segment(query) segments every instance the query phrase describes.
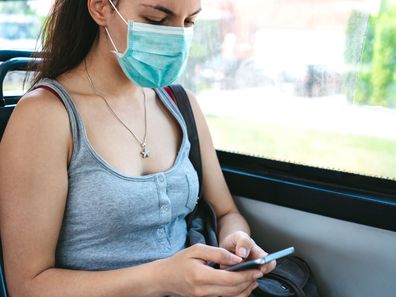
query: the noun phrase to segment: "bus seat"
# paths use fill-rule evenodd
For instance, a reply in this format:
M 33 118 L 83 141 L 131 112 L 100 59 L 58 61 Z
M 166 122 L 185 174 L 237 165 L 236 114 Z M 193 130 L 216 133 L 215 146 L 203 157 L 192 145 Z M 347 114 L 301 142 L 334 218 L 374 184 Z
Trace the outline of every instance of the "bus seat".
M 2 136 L 7 125 L 7 123 L 15 106 L 15 104 L 11 105 L 8 105 L 0 107 L 0 142 L 2 138 Z
M 0 141 L 6 127 L 7 123 L 16 104 L 15 103 L 19 100 L 20 96 L 16 96 L 4 97 L 3 88 L 4 79 L 9 71 L 14 71 L 19 70 L 23 71 L 28 69 L 28 65 L 32 65 L 36 60 L 30 57 L 14 57 L 0 64 Z M 7 55 L 11 57 L 11 54 Z M 4 54 L 3 52 L 0 54 Z
M 41 55 L 40 53 L 26 50 L 0 50 L 0 61 L 3 62 L 9 60 L 13 58 L 20 57 L 30 57 L 34 56 Z
M 30 65 L 34 66 L 34 62 L 38 60 L 30 57 L 15 57 L 10 59 L 9 59 L 0 64 L 0 93 L 1 103 L 3 106 L 6 105 L 6 101 L 4 97 L 3 90 L 3 86 L 4 80 L 8 72 L 13 71 L 25 71 L 27 70 L 29 65 Z M 32 70 L 34 69 L 33 67 Z
M 2 249 L 1 242 L 0 244 L 0 297 L 7 297 L 7 290 L 5 282 L 5 278 L 3 266 L 3 262 Z

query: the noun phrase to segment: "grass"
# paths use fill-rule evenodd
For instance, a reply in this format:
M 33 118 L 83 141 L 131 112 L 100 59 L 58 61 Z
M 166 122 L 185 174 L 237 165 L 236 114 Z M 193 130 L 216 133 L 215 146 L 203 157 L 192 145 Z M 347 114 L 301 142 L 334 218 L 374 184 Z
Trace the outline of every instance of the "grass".
M 258 120 L 244 120 L 228 117 L 219 117 L 208 114 L 207 119 L 216 148 L 227 151 L 237 152 L 248 155 L 252 155 L 322 168 L 334 169 L 341 171 L 396 180 L 396 141 L 382 139 L 364 135 L 355 135 L 338 133 L 331 131 L 322 131 L 317 129 L 292 126 L 285 126 L 277 124 L 272 124 Z

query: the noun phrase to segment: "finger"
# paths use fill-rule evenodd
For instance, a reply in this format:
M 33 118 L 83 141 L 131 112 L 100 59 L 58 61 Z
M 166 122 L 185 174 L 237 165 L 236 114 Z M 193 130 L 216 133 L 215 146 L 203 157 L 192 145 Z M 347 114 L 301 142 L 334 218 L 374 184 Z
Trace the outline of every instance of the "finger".
M 277 264 L 276 260 L 274 260 L 269 263 L 265 264 L 261 266 L 260 265 L 260 270 L 265 274 L 269 273 L 276 268 L 276 264 Z
M 250 296 L 250 295 L 254 289 L 256 289 L 258 287 L 258 283 L 256 282 L 255 282 L 251 284 L 248 288 L 238 295 L 235 297 L 246 297 Z
M 246 291 L 246 289 L 250 287 L 252 283 L 251 281 L 243 283 L 242 283 L 235 286 L 224 286 L 214 285 L 206 286 L 202 288 L 204 291 L 205 296 L 223 296 L 221 297 L 230 296 L 237 296 L 241 294 L 242 292 Z
M 236 254 L 237 255 L 243 258 L 247 258 L 249 255 L 252 249 L 255 245 L 255 243 L 251 237 L 248 234 L 244 233 L 241 232 L 241 233 L 236 242 L 235 250 Z
M 201 280 L 201 284 L 205 284 L 225 286 L 236 286 L 243 283 L 247 282 L 251 283 L 251 282 L 255 281 L 263 276 L 263 274 L 260 270 L 256 269 L 234 272 L 226 271 L 224 270 L 214 269 L 210 267 L 206 267 L 206 268 L 203 272 L 203 279 Z
M 211 261 L 221 265 L 234 265 L 239 263 L 243 260 L 241 258 L 226 250 L 227 249 L 221 248 L 213 247 L 201 244 L 196 244 L 190 248 L 192 252 L 192 256 L 195 258 L 207 261 Z
M 254 244 L 251 250 L 249 257 L 249 259 L 257 259 L 265 256 L 269 254 L 264 251 L 264 250 L 255 243 Z
M 220 269 L 223 270 L 227 269 L 228 268 L 233 266 L 231 265 L 220 265 Z
M 255 244 L 251 251 L 250 256 L 249 254 L 249 259 L 255 259 L 263 257 L 269 254 L 267 253 L 256 244 Z M 276 262 L 272 261 L 272 262 L 260 266 L 259 269 L 265 274 L 270 272 L 275 268 L 276 264 Z

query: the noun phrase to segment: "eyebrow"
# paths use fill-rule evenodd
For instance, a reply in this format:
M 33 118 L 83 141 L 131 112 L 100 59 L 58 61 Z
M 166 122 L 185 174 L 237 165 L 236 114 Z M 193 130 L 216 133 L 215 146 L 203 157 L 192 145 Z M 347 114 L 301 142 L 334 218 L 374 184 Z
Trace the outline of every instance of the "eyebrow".
M 149 7 L 160 11 L 165 13 L 171 16 L 175 16 L 175 13 L 171 10 L 168 8 L 161 5 L 157 5 L 141 4 L 141 5 L 145 7 Z M 203 8 L 199 8 L 198 10 L 188 16 L 193 16 L 199 13 L 202 9 Z

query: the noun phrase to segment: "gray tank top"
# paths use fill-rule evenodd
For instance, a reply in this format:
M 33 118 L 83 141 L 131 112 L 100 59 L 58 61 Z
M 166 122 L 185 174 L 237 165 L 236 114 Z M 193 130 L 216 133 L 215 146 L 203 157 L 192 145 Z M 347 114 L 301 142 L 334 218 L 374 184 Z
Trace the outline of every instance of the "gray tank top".
M 141 176 L 128 176 L 118 171 L 97 154 L 88 139 L 82 119 L 71 97 L 63 87 L 56 80 L 44 79 L 36 85 L 49 87 L 58 94 L 68 112 L 74 144 L 72 157 L 68 169 L 68 192 L 65 212 L 56 250 L 56 267 L 71 269 L 100 271 L 128 267 L 171 256 L 185 247 L 187 230 L 185 218 L 193 209 L 197 202 L 199 184 L 197 174 L 188 157 L 190 148 L 186 125 L 180 112 L 172 100 L 163 89 L 154 89 L 158 97 L 178 122 L 183 133 L 182 142 L 174 165 L 167 171 Z

